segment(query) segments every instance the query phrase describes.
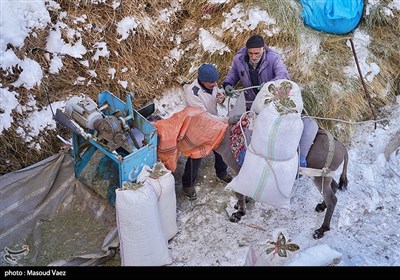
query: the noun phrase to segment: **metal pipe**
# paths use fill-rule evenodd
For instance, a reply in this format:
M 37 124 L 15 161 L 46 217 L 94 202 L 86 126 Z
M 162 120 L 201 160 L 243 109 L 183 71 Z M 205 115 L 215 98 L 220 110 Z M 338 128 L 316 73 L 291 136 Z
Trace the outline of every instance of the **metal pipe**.
M 136 149 L 140 149 L 140 147 L 136 139 L 136 138 L 130 128 L 127 124 L 124 118 L 123 117 L 119 117 L 120 122 L 124 131 L 128 132 L 128 133 L 131 138 Z

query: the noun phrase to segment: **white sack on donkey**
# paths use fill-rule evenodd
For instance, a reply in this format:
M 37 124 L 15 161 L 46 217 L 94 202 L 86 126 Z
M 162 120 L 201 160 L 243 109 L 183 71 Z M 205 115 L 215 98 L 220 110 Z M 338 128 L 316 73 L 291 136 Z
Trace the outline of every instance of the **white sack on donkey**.
M 258 115 L 254 123 L 254 129 L 249 147 L 247 149 L 243 164 L 238 174 L 226 188 L 250 197 L 258 201 L 262 201 L 275 206 L 285 207 L 289 206 L 291 194 L 298 168 L 298 161 L 297 150 L 303 129 L 303 123 L 301 119 L 301 112 L 303 108 L 303 103 L 300 90 L 297 84 L 287 80 L 277 80 L 265 84 L 254 101 L 252 108 Z
M 314 210 L 318 212 L 326 211 L 322 226 L 314 231 L 313 237 L 317 239 L 323 237 L 325 232 L 329 230 L 332 216 L 337 202 L 336 191 L 346 189 L 348 184 L 347 171 L 349 157 L 346 146 L 328 132 L 320 129 L 314 120 L 310 117 L 302 117 L 304 129 L 300 141 L 300 159 L 305 159 L 300 161 L 302 167 L 319 172 L 306 176 L 311 176 L 314 183 L 323 198 L 323 203 L 318 203 Z M 251 166 L 240 166 L 240 155 L 245 157 L 244 162 L 251 162 L 256 161 L 262 164 L 262 160 L 245 159 L 249 157 L 258 156 L 264 159 L 266 163 L 272 162 L 254 151 L 252 142 L 248 147 L 244 140 L 244 133 L 237 133 L 243 130 L 244 125 L 249 130 L 252 126 L 247 121 L 241 121 L 228 130 L 222 142 L 216 150 L 222 155 L 224 160 L 238 175 L 226 188 L 235 190 L 236 195 L 238 200 L 234 207 L 237 211 L 231 214 L 229 221 L 238 222 L 246 213 L 247 196 L 239 192 L 238 179 L 245 185 L 249 187 L 241 192 L 249 191 L 257 199 L 256 194 L 262 194 L 262 186 L 272 172 L 265 172 L 271 165 L 263 165 L 265 169 L 259 169 L 256 175 L 258 181 L 250 186 L 247 179 L 253 177 L 255 172 Z M 278 112 L 298 115 L 302 106 L 301 95 L 291 95 L 292 90 L 298 88 L 293 82 L 280 80 L 263 85 L 269 91 L 263 95 L 269 97 L 255 101 L 253 114 L 262 112 L 263 106 L 273 103 Z M 264 189 L 266 196 L 260 196 L 260 199 L 271 199 L 275 205 L 285 206 L 285 202 L 291 201 L 282 194 L 289 193 L 287 187 L 292 189 L 293 183 L 284 183 L 285 189 L 278 182 L 274 187 L 279 186 L 274 195 L 279 193 L 278 197 L 269 196 L 270 190 Z M 341 165 L 343 165 L 341 174 L 338 183 L 334 177 L 334 171 L 338 170 Z M 270 94 L 275 92 L 276 98 Z M 288 173 L 298 172 L 292 170 Z M 261 137 L 266 134 L 260 133 Z M 242 119 L 247 116 L 243 114 Z

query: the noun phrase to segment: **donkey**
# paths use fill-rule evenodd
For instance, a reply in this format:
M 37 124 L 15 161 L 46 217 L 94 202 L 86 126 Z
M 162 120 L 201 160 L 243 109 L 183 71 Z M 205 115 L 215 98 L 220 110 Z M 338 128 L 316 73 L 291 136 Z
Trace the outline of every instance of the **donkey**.
M 318 203 L 315 208 L 318 213 L 327 210 L 321 227 L 314 231 L 313 237 L 316 239 L 322 238 L 325 232 L 330 230 L 330 226 L 331 220 L 337 201 L 336 193 L 337 189 L 343 190 L 347 188 L 348 182 L 347 176 L 348 154 L 347 150 L 341 142 L 335 138 L 331 140 L 326 131 L 319 130 L 310 149 L 306 159 L 309 168 L 318 169 L 328 168 L 332 171 L 336 171 L 343 162 L 343 167 L 339 182 L 339 185 L 336 181 L 329 173 L 322 176 L 322 172 L 321 174 L 312 178 L 317 188 L 322 195 L 324 199 L 322 203 Z M 223 140 L 216 150 L 223 158 L 226 164 L 236 172 L 236 175 L 240 170 L 240 166 L 236 161 L 230 147 L 230 130 L 228 127 Z M 249 199 L 240 193 L 236 193 L 238 200 L 235 206 L 236 211 L 230 216 L 230 222 L 238 222 L 246 213 L 246 203 Z M 331 161 L 329 166 L 325 166 L 329 156 Z M 330 141 L 334 141 L 331 145 L 334 149 L 329 149 Z

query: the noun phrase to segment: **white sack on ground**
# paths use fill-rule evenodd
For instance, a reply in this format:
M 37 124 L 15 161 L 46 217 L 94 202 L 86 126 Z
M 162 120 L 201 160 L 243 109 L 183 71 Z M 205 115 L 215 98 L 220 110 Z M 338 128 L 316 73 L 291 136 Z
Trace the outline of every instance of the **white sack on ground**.
M 322 245 L 317 245 L 306 249 L 293 256 L 293 258 L 288 259 L 285 265 L 288 266 L 334 266 L 340 263 L 342 258 L 342 254 L 331 248 L 325 244 L 320 244 Z
M 158 207 L 157 196 L 151 185 L 145 182 L 143 186 L 135 190 L 131 189 L 126 190 L 116 189 L 116 213 L 120 244 L 121 266 L 160 266 L 172 263 L 168 250 L 167 243 L 162 229 Z
M 285 262 L 287 258 L 280 257 L 276 252 L 272 252 L 268 254 L 267 253 L 267 248 L 269 248 L 274 245 L 268 244 L 264 241 L 265 242 L 260 242 L 250 245 L 249 250 L 247 253 L 246 259 L 243 266 L 284 266 Z M 294 253 L 290 252 L 286 252 L 289 256 Z
M 297 243 L 292 241 L 288 236 L 287 231 L 276 228 L 272 233 L 272 239 L 263 239 L 258 241 L 250 246 L 245 261 L 244 266 L 282 266 L 298 254 L 300 247 Z
M 244 266 L 282 266 L 284 262 L 284 259 L 280 257 L 273 253 L 271 253 L 267 254 L 266 249 L 268 248 L 267 241 L 263 241 L 265 242 L 259 242 L 255 244 L 250 245 L 249 250 L 247 254 Z
M 271 205 L 284 208 L 289 208 L 292 191 L 298 168 L 298 159 L 297 155 L 286 161 L 279 161 L 267 160 L 263 157 L 255 154 L 251 144 L 247 150 L 243 164 L 237 176 L 227 185 L 225 189 L 234 191 L 253 198 L 257 201 L 265 202 Z
M 170 240 L 172 238 L 177 234 L 178 230 L 176 218 L 176 202 L 175 183 L 175 179 L 170 170 L 167 169 L 162 162 L 157 162 L 152 169 L 149 166 L 145 165 L 140 173 L 137 178 L 138 182 L 146 182 L 152 186 L 157 195 L 159 212 L 161 223 L 166 240 Z

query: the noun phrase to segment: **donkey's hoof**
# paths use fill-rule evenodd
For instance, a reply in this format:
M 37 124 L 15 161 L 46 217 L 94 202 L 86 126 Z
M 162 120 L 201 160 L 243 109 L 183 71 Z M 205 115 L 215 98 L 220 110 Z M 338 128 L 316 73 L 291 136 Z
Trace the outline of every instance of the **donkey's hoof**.
M 314 240 L 315 239 L 319 239 L 323 237 L 324 235 L 324 233 L 322 232 L 318 232 L 320 231 L 316 230 L 313 235 Z
M 314 239 L 319 239 L 323 237 L 326 230 L 324 230 L 321 228 L 316 230 L 315 229 L 313 236 Z
M 235 206 L 234 204 L 234 209 L 237 210 L 239 209 L 239 202 L 236 202 Z
M 244 215 L 244 213 L 240 211 L 233 213 L 229 219 L 231 223 L 232 222 L 236 223 L 240 221 L 242 216 Z
M 315 211 L 319 212 L 319 213 L 324 211 L 326 209 L 326 205 L 324 203 L 320 203 L 316 205 L 315 210 Z

